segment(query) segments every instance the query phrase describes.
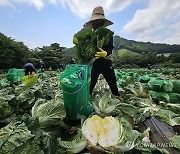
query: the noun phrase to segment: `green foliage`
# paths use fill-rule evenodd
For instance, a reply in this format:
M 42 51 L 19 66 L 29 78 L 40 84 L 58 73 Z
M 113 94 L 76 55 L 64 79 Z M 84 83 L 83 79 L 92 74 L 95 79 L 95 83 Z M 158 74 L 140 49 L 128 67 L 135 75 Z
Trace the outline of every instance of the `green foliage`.
M 176 53 L 172 53 L 169 57 L 168 59 L 172 61 L 172 63 L 180 63 L 180 53 L 178 52 L 174 52 Z
M 96 38 L 95 33 L 95 32 L 91 30 L 93 29 L 88 28 L 84 28 L 82 29 L 75 34 L 73 38 L 73 43 L 75 44 L 74 48 L 74 52 L 75 51 L 78 58 L 78 59 L 84 63 L 85 63 L 91 60 L 94 56 L 97 50 L 97 36 Z
M 131 40 L 129 40 L 122 38 L 118 36 L 114 36 L 114 44 L 115 50 L 118 50 L 124 48 L 134 52 L 141 53 L 155 52 L 159 54 L 162 53 L 170 53 L 179 52 L 180 50 L 180 45 L 174 45 L 162 44 L 146 42 L 139 42 Z
M 134 115 L 135 115 L 136 111 L 136 107 L 129 104 L 123 103 L 122 100 L 120 100 L 116 98 L 113 97 L 110 93 L 111 92 L 104 92 L 104 94 L 98 99 L 94 101 L 93 102 L 93 106 L 96 114 L 102 116 L 102 117 L 109 116 L 119 116 L 128 117 Z
M 67 152 L 72 153 L 78 153 L 82 151 L 86 146 L 87 145 L 87 141 L 82 135 L 81 131 L 80 131 L 76 134 L 78 135 L 75 135 L 71 141 L 62 141 L 62 139 L 60 138 L 58 138 L 58 142 L 59 146 L 63 149 L 61 149 L 57 152 L 62 153 L 67 153 L 65 152 L 69 153 Z
M 152 144 L 153 139 L 150 135 L 150 129 L 140 131 L 137 123 L 142 122 L 151 116 L 155 116 L 160 120 L 172 126 L 180 126 L 180 119 L 179 115 L 180 111 L 180 104 L 175 104 L 159 101 L 158 103 L 152 100 L 149 94 L 147 96 L 147 84 L 136 82 L 139 76 L 149 74 L 150 78 L 161 77 L 162 73 L 168 78 L 168 74 L 174 76 L 179 73 L 179 69 L 158 69 L 154 70 L 138 69 L 123 69 L 115 71 L 117 76 L 117 81 L 121 79 L 125 80 L 128 84 L 122 87 L 118 87 L 121 94 L 124 93 L 123 98 L 119 98 L 112 95 L 107 83 L 101 77 L 95 88 L 96 92 L 93 93 L 92 98 L 94 110 L 93 114 L 102 116 L 106 120 L 100 122 L 93 120 L 86 129 L 86 134 L 91 131 L 90 135 L 93 134 L 92 138 L 94 138 L 94 134 L 98 134 L 99 145 L 94 146 L 89 142 L 89 138 L 82 132 L 84 123 L 83 121 L 88 117 L 80 115 L 82 126 L 78 120 L 78 122 L 69 120 L 65 112 L 63 101 L 62 89 L 60 89 L 58 82 L 59 74 L 53 72 L 46 74 L 46 72 L 41 76 L 39 78 L 36 84 L 31 87 L 24 87 L 18 83 L 11 83 L 0 89 L 0 154 L 48 154 L 71 153 L 99 153 L 94 150 L 101 150 L 105 153 L 119 153 L 127 151 L 127 153 L 169 153 L 164 149 L 160 149 Z M 175 136 L 169 139 L 174 146 L 179 149 L 179 136 Z M 179 80 L 173 80 L 173 90 L 179 90 Z M 164 83 L 166 86 L 162 89 L 165 91 L 171 91 L 172 88 L 170 83 Z M 111 143 L 116 143 L 108 146 L 107 142 Z M 118 121 L 111 120 L 115 117 Z M 130 81 L 133 77 L 134 81 Z M 173 94 L 172 97 L 177 98 Z M 108 118 L 107 115 L 112 116 Z M 159 135 L 157 134 L 157 139 Z
M 21 42 L 17 42 L 14 40 L 6 36 L 1 33 L 0 34 L 0 69 L 6 69 L 15 67 L 16 68 L 21 68 L 22 66 L 22 64 L 24 64 L 28 56 L 28 51 L 29 49 Z
M 23 68 L 24 64 L 28 62 L 31 62 L 37 67 L 35 68 L 39 67 L 40 60 L 43 60 L 45 64 L 46 68 L 52 67 L 50 68 L 55 69 L 57 69 L 58 68 L 60 63 L 63 63 L 64 54 L 63 49 L 64 51 L 64 47 L 60 47 L 60 44 L 56 43 L 54 43 L 49 46 L 44 46 L 41 48 L 36 48 L 32 50 L 28 49 L 28 48 L 24 43 L 15 41 L 15 40 L 8 37 L 1 33 L 0 34 L 0 69 L 19 68 Z
M 45 64 L 46 68 L 52 67 L 51 68 L 53 69 L 57 69 L 60 63 L 62 63 L 63 55 L 64 57 L 64 52 L 61 50 L 64 48 L 60 47 L 60 44 L 56 43 L 54 43 L 49 46 L 43 46 L 42 48 L 38 48 L 38 51 L 36 51 L 36 55 L 38 52 L 38 58 L 40 58 L 36 60 L 39 62 L 39 59 L 42 59 Z
M 150 52 L 142 54 L 137 53 L 124 48 L 119 50 L 114 50 L 113 54 L 111 57 L 111 58 L 113 62 L 116 67 L 120 67 L 121 68 L 127 66 L 130 68 L 143 67 L 147 67 L 148 64 L 154 65 L 158 65 L 159 64 L 163 66 L 164 67 L 175 68 L 179 68 L 180 66 L 180 61 L 179 63 L 180 56 L 179 58 L 180 53 L 173 53 L 168 57 L 163 56 L 165 55 L 159 55 L 155 52 Z
M 130 51 L 126 49 L 122 49 L 118 51 L 118 55 L 119 57 L 128 56 L 139 56 L 140 54 Z
M 126 49 L 121 49 L 117 51 L 114 51 L 113 55 L 112 56 L 112 60 L 117 67 L 121 67 L 119 66 L 127 64 L 132 65 L 136 65 L 141 67 L 145 67 L 149 64 L 153 65 L 157 63 L 158 59 L 157 54 L 154 52 L 149 52 L 146 54 L 139 54 L 135 52 L 130 51 Z
M 133 66 L 133 65 L 137 65 L 141 67 L 147 67 L 148 64 L 154 65 L 158 64 L 162 64 L 162 66 L 167 67 L 178 68 L 180 67 L 179 62 L 180 64 L 180 55 L 179 50 L 180 52 L 180 46 L 178 45 L 158 44 L 156 44 L 148 42 L 138 42 L 131 40 L 127 40 L 118 36 L 114 36 L 114 49 L 115 49 L 112 57 L 113 61 L 117 67 L 122 67 L 122 65 L 128 65 L 126 64 Z M 140 53 L 140 55 L 135 54 L 137 53 Z M 170 53 L 170 56 L 168 58 L 169 53 Z M 168 55 L 163 54 L 166 53 L 168 54 Z
M 80 43 L 79 47 L 69 48 L 61 47 L 59 43 L 53 43 L 49 46 L 44 46 L 41 48 L 30 49 L 22 42 L 18 42 L 11 38 L 4 35 L 4 34 L 0 33 L 0 69 L 23 68 L 24 64 L 28 62 L 32 62 L 36 68 L 40 68 L 40 60 L 43 60 L 47 69 L 51 68 L 56 70 L 62 62 L 64 66 L 68 64 L 68 56 L 73 56 L 77 61 L 79 58 L 79 54 L 76 58 L 73 50 L 77 51 L 80 47 L 84 51 L 88 48 L 87 53 L 93 53 L 89 56 L 92 58 L 97 50 L 98 52 L 97 46 L 102 48 L 102 45 L 107 43 L 109 37 L 114 33 L 106 28 L 101 28 L 95 31 L 98 37 L 92 37 L 92 41 L 84 41 L 84 48 L 81 42 L 76 39 L 73 40 L 75 44 Z M 148 42 L 138 42 L 121 38 L 118 36 L 114 36 L 114 51 L 112 57 L 112 59 L 116 67 L 126 67 L 130 68 L 139 67 L 147 67 L 148 64 L 155 65 L 159 64 L 163 67 L 174 68 L 180 68 L 180 45 L 156 44 Z M 83 43 L 83 40 L 87 40 L 91 37 L 90 33 L 93 33 L 91 29 L 85 30 L 82 34 L 75 34 Z M 168 57 L 163 53 L 173 53 Z M 82 53 L 83 56 L 88 56 L 90 55 L 83 52 Z M 90 43 L 92 45 L 86 45 Z M 87 38 L 84 36 L 87 35 Z

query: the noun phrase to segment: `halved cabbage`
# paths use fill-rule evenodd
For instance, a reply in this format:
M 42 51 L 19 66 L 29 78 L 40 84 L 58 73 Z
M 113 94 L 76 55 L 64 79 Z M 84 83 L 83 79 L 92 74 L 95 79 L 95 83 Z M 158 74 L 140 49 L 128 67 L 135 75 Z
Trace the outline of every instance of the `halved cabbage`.
M 116 145 L 120 139 L 120 125 L 119 120 L 111 116 L 107 116 L 109 117 L 105 117 L 102 121 L 102 126 L 99 136 L 99 142 L 98 140 L 99 145 L 103 146 L 101 147 L 106 147 Z
M 102 146 L 102 147 L 106 147 L 116 145 L 120 139 L 121 135 L 121 126 L 118 119 L 115 118 L 111 116 L 106 117 L 103 119 L 100 117 L 96 115 L 91 116 L 93 117 L 87 119 L 84 123 L 82 127 L 82 134 L 90 141 L 93 146 L 94 144 L 94 146 L 98 144 Z
M 87 119 L 84 123 L 82 127 L 82 134 L 90 141 L 92 145 L 97 145 L 99 137 L 100 131 L 101 131 L 102 123 L 101 125 L 102 119 L 102 118 L 96 115 L 91 116 L 93 117 Z

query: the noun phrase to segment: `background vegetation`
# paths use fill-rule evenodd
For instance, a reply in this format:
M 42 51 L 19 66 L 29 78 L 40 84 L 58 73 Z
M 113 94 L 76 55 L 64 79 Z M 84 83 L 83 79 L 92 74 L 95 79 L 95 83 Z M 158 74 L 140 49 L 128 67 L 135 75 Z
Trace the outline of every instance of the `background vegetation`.
M 130 68 L 147 67 L 148 64 L 154 65 L 154 67 L 173 67 L 180 68 L 180 45 L 156 44 L 148 42 L 138 42 L 131 40 L 127 40 L 118 36 L 114 36 L 114 50 L 111 58 L 113 62 L 115 67 L 126 67 Z M 59 43 L 53 43 L 49 46 L 44 46 L 40 48 L 40 47 L 34 49 L 30 49 L 22 42 L 18 42 L 11 38 L 1 33 L 0 34 L 0 68 L 1 70 L 13 68 L 23 68 L 24 64 L 28 62 L 32 62 L 36 68 L 39 68 L 39 64 L 40 60 L 43 60 L 47 69 L 51 68 L 55 70 L 55 69 L 59 68 L 60 64 L 66 65 L 69 63 L 68 58 L 70 56 L 74 57 L 76 60 L 75 53 L 72 48 L 61 47 Z

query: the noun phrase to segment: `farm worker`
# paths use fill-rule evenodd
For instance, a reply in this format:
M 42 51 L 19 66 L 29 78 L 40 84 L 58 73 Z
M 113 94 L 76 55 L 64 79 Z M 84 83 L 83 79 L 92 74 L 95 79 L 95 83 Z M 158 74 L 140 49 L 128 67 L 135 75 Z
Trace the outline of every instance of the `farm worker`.
M 75 60 L 70 56 L 69 57 L 69 61 L 68 59 L 69 63 L 70 64 L 75 64 Z
M 150 64 L 148 64 L 147 67 L 147 69 L 151 70 L 152 69 L 152 65 Z
M 26 63 L 24 67 L 25 71 L 25 75 L 22 79 L 22 83 L 26 86 L 31 86 L 33 85 L 37 82 L 38 78 L 38 74 L 37 76 L 36 71 L 33 64 L 31 63 Z
M 34 65 L 31 63 L 27 63 L 24 65 L 25 73 L 25 77 L 26 75 L 30 75 L 34 72 L 35 74 L 36 72 Z
M 64 65 L 61 63 L 60 62 L 59 69 L 61 72 L 64 70 Z
M 40 61 L 40 68 L 43 73 L 45 69 L 45 65 L 43 61 L 41 59 Z
M 116 79 L 113 66 L 112 65 L 112 61 L 106 56 L 109 56 L 112 52 L 114 46 L 113 45 L 113 37 L 109 40 L 109 44 L 105 46 L 103 46 L 101 50 L 101 48 L 98 49 L 100 50 L 96 52 L 96 59 L 93 63 L 92 69 L 91 72 L 91 77 L 90 90 L 90 94 L 92 94 L 92 92 L 95 86 L 99 76 L 101 74 L 103 75 L 111 90 L 112 94 L 116 96 L 121 97 L 120 93 L 118 92 L 118 88 L 116 83 Z M 104 27 L 114 24 L 111 21 L 105 18 L 103 7 L 99 6 L 97 7 L 95 7 L 92 12 L 92 16 L 90 20 L 84 24 L 84 27 L 88 27 L 94 30 L 95 30 L 101 26 L 105 26 Z

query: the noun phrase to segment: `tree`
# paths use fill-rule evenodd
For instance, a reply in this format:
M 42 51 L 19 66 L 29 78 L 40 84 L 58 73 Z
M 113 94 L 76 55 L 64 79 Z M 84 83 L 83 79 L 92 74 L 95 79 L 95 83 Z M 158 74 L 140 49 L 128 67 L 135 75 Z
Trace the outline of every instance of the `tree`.
M 60 44 L 56 43 L 54 43 L 49 46 L 43 46 L 43 48 L 39 48 L 40 51 L 39 56 L 44 62 L 46 67 L 48 68 L 51 67 L 52 69 L 56 69 L 58 68 L 60 63 L 62 63 L 63 55 L 64 57 L 64 52 L 62 51 L 63 47 L 60 47 Z
M 180 63 L 180 53 L 176 52 L 177 53 L 172 53 L 169 57 L 168 59 L 172 61 L 174 63 Z
M 153 52 L 149 52 L 145 55 L 146 59 L 148 65 L 149 64 L 153 65 L 157 63 L 157 53 Z
M 22 68 L 23 67 L 26 60 L 28 56 L 28 51 L 29 51 L 28 47 L 23 44 L 22 42 L 18 42 L 14 40 L 9 37 L 5 36 L 4 34 L 0 33 L 0 69 L 18 68 Z
M 167 58 L 162 54 L 162 55 L 157 56 L 157 62 L 160 63 L 164 63 L 165 62 Z

